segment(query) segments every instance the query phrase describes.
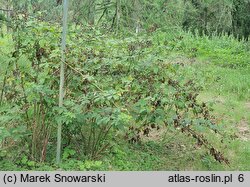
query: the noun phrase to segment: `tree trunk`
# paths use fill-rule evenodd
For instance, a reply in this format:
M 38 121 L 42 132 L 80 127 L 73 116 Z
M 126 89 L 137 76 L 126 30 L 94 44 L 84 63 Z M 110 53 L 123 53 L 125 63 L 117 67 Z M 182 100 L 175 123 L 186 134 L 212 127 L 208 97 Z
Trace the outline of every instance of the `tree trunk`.
M 6 16 L 8 22 L 7 23 L 7 31 L 9 34 L 10 30 L 10 11 L 7 11 Z M 9 10 L 10 9 L 9 0 L 6 0 L 6 9 Z
M 133 15 L 134 25 L 136 34 L 138 34 L 140 31 L 140 5 L 139 0 L 133 0 L 134 2 L 133 1 L 134 8 Z
M 116 28 L 117 32 L 118 32 L 120 28 L 120 24 L 121 10 L 121 0 L 117 0 L 116 3 Z
M 89 9 L 88 14 L 88 21 L 90 25 L 94 25 L 95 23 L 95 0 L 89 0 L 89 4 L 88 5 L 89 8 L 88 11 Z

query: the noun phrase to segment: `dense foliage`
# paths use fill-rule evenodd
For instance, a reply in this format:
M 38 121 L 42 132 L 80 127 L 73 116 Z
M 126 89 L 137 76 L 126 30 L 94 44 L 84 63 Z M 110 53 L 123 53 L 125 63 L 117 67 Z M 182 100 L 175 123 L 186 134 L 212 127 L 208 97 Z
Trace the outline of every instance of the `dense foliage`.
M 61 9 L 62 1 L 37 1 L 5 1 L 3 11 L 0 15 L 0 24 L 3 36 L 0 40 L 0 143 L 0 169 L 41 169 L 50 170 L 56 168 L 84 170 L 105 169 L 146 169 L 141 167 L 133 168 L 122 163 L 125 158 L 124 147 L 145 145 L 145 139 L 153 132 L 181 133 L 189 146 L 202 147 L 203 154 L 211 160 L 205 162 L 217 162 L 226 167 L 232 163 L 223 143 L 235 139 L 234 132 L 227 132 L 213 113 L 211 104 L 198 98 L 200 93 L 208 88 L 209 81 L 218 83 L 223 78 L 205 74 L 202 70 L 189 68 L 197 63 L 197 59 L 201 61 L 209 61 L 217 67 L 234 69 L 241 68 L 249 70 L 250 51 L 248 42 L 238 38 L 248 39 L 249 33 L 249 1 L 203 1 L 197 0 L 193 1 L 133 0 L 130 4 L 123 0 L 85 1 L 71 1 L 69 29 L 67 39 L 64 102 L 63 107 L 58 107 L 58 99 L 61 53 L 60 47 L 61 33 Z M 63 123 L 62 164 L 58 166 L 54 165 L 56 146 L 56 130 L 58 123 Z M 240 87 L 231 86 L 229 91 L 241 99 L 249 100 L 249 81 L 246 77 L 245 83 Z M 113 157 L 118 159 L 112 162 Z

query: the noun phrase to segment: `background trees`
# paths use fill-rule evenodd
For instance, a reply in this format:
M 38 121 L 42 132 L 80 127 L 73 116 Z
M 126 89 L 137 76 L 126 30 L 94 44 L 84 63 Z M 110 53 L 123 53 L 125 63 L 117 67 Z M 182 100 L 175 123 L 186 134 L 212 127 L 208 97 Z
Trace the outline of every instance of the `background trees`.
M 200 34 L 204 33 L 208 35 L 225 33 L 232 34 L 241 38 L 247 38 L 250 32 L 249 29 L 249 13 L 250 1 L 248 0 L 243 1 L 239 0 L 223 0 L 219 1 L 213 0 L 155 0 L 157 1 L 149 0 L 76 0 L 70 2 L 70 24 L 84 25 L 87 24 L 94 26 L 95 25 L 101 25 L 106 29 L 116 30 L 117 28 L 122 27 L 135 32 L 144 31 L 153 27 L 158 28 L 183 27 L 184 29 L 193 31 L 197 30 Z M 11 1 L 13 0 L 4 1 L 2 0 L 0 10 L 2 18 L 4 14 L 6 18 L 10 17 L 12 11 L 5 11 L 9 9 L 13 9 L 13 14 L 20 12 L 32 16 L 38 16 L 43 20 L 59 22 L 62 15 L 60 11 L 62 4 L 62 0 L 57 0 L 51 1 L 47 0 Z

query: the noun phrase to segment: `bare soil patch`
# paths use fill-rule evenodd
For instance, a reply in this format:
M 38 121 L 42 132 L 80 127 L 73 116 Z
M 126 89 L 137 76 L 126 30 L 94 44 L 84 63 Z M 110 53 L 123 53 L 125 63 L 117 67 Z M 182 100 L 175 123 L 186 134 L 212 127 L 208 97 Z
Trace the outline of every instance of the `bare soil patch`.
M 239 138 L 243 140 L 244 141 L 249 141 L 250 139 L 250 132 L 249 125 L 247 121 L 248 120 L 243 119 L 238 123 L 237 127 L 239 131 L 238 134 Z

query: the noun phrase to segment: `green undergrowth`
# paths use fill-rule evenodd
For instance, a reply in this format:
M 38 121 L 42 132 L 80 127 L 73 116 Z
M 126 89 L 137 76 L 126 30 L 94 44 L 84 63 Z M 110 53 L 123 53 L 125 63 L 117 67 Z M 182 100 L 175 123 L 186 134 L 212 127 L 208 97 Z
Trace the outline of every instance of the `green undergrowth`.
M 62 163 L 58 166 L 54 164 L 54 149 L 50 149 L 52 143 L 48 145 L 48 158 L 43 162 L 32 160 L 25 150 L 18 155 L 18 159 L 13 158 L 13 148 L 10 154 L 4 149 L 0 150 L 0 170 L 120 170 L 124 171 L 137 170 L 250 170 L 250 149 L 248 135 L 250 120 L 250 73 L 249 65 L 250 61 L 249 42 L 238 40 L 230 36 L 200 36 L 180 31 L 167 33 L 162 31 L 138 36 L 125 36 L 105 35 L 96 31 L 92 33 L 84 34 L 80 37 L 74 33 L 69 34 L 69 39 L 67 55 L 71 58 L 68 64 L 75 70 L 68 74 L 73 74 L 71 90 L 78 90 L 77 82 L 81 81 L 88 86 L 80 92 L 72 93 L 68 90 L 71 95 L 68 99 L 67 107 L 75 109 L 67 111 L 65 119 L 68 124 L 65 134 L 69 138 L 68 132 L 76 134 L 79 129 L 74 120 L 76 115 L 72 111 L 78 111 L 72 98 L 80 97 L 76 102 L 82 101 L 86 106 L 89 101 L 81 98 L 83 92 L 93 91 L 93 97 L 100 94 L 100 98 L 95 101 L 97 106 L 93 109 L 101 114 L 93 117 L 103 122 L 120 118 L 116 124 L 130 122 L 132 114 L 123 111 L 112 119 L 101 120 L 103 106 L 110 106 L 115 108 L 119 104 L 123 110 L 123 103 L 134 97 L 127 105 L 131 105 L 139 99 L 135 96 L 131 96 L 128 90 L 132 88 L 137 95 L 144 90 L 140 87 L 143 83 L 145 88 L 150 84 L 146 81 L 152 81 L 151 77 L 158 81 L 161 68 L 169 68 L 168 76 L 181 81 L 194 80 L 203 89 L 199 91 L 198 101 L 210 103 L 216 123 L 225 135 L 225 139 L 221 139 L 218 134 L 213 134 L 209 130 L 201 131 L 215 146 L 220 148 L 231 164 L 220 163 L 213 158 L 206 149 L 200 147 L 194 139 L 177 130 L 162 127 L 159 131 L 164 131 L 158 139 L 154 137 L 131 143 L 121 135 L 112 134 L 108 136 L 110 142 L 102 156 L 94 159 L 84 155 L 84 150 L 80 156 L 76 147 L 70 146 L 70 140 L 65 142 L 62 158 Z M 50 46 L 52 51 L 49 55 L 49 65 L 44 65 L 46 75 L 40 74 L 42 87 L 45 81 L 50 81 L 49 73 L 51 69 L 56 76 L 60 51 L 55 49 L 57 36 L 50 36 L 54 43 Z M 0 38 L 0 60 L 8 62 L 11 57 L 7 53 L 13 49 L 11 38 Z M 19 60 L 26 76 L 27 82 L 35 78 L 29 75 L 29 56 L 22 55 Z M 140 103 L 142 116 L 146 112 L 150 113 L 151 108 L 144 112 L 146 100 Z M 96 83 L 101 83 L 99 87 L 106 89 L 103 95 L 96 91 Z M 126 86 L 126 90 L 119 84 L 113 86 L 111 83 L 120 82 Z M 41 47 L 48 47 L 47 41 L 41 41 Z M 87 75 L 83 81 L 79 71 Z M 130 83 L 134 81 L 137 87 L 133 88 Z M 44 90 L 39 87 L 35 88 L 37 92 Z M 153 100 L 154 103 L 159 95 L 155 94 Z M 45 89 L 54 98 L 54 94 Z M 0 84 L 4 78 L 0 76 Z M 52 134 L 52 142 L 56 141 Z M 129 71 L 133 76 L 126 75 Z M 113 90 L 107 90 L 112 85 Z M 245 134 L 240 134 L 243 128 Z M 88 82 L 94 83 L 89 87 Z M 74 124 L 78 129 L 73 130 Z M 32 36 L 29 41 L 34 42 Z M 110 100 L 106 104 L 107 96 Z M 142 123 L 138 117 L 133 123 L 137 120 Z M 48 103 L 54 105 L 55 101 Z M 76 143 L 81 146 L 81 141 Z M 54 82 L 58 81 L 55 76 Z M 12 78 L 7 81 L 13 82 Z M 87 68 L 82 71 L 82 67 Z M 141 82 L 137 82 L 142 77 Z M 183 106 L 183 102 L 178 104 Z M 121 79 L 120 75 L 125 76 Z M 127 96 L 120 99 L 123 95 Z M 29 84 L 24 86 L 33 86 Z M 151 92 L 155 91 L 154 87 Z M 24 46 L 24 54 L 26 49 Z
M 224 35 L 201 36 L 197 34 L 186 33 L 181 31 L 171 32 L 168 34 L 159 31 L 156 35 L 152 36 L 159 41 L 158 45 L 162 47 L 162 51 L 173 50 L 175 54 L 183 54 L 190 59 L 194 58 L 200 61 L 207 61 L 214 64 L 224 67 L 234 68 L 243 67 L 249 67 L 250 63 L 249 58 L 250 60 L 250 48 L 249 41 L 239 40 L 232 36 Z
M 93 161 L 89 160 L 77 160 L 69 157 L 68 159 L 63 160 L 63 163 L 58 166 L 51 163 L 35 163 L 24 158 L 18 165 L 5 161 L 1 161 L 1 170 L 37 170 L 41 171 L 48 170 L 46 171 L 61 170 L 68 170 L 87 171 L 92 170 L 115 171 L 153 171 L 157 170 L 162 171 L 196 170 L 221 170 L 230 169 L 230 168 L 217 162 L 205 151 L 201 148 L 198 148 L 190 144 L 195 144 L 192 138 L 188 138 L 177 130 L 176 132 L 167 132 L 161 140 L 155 141 L 151 140 L 132 145 L 129 144 L 125 141 L 121 141 L 109 150 L 109 152 L 100 160 Z

